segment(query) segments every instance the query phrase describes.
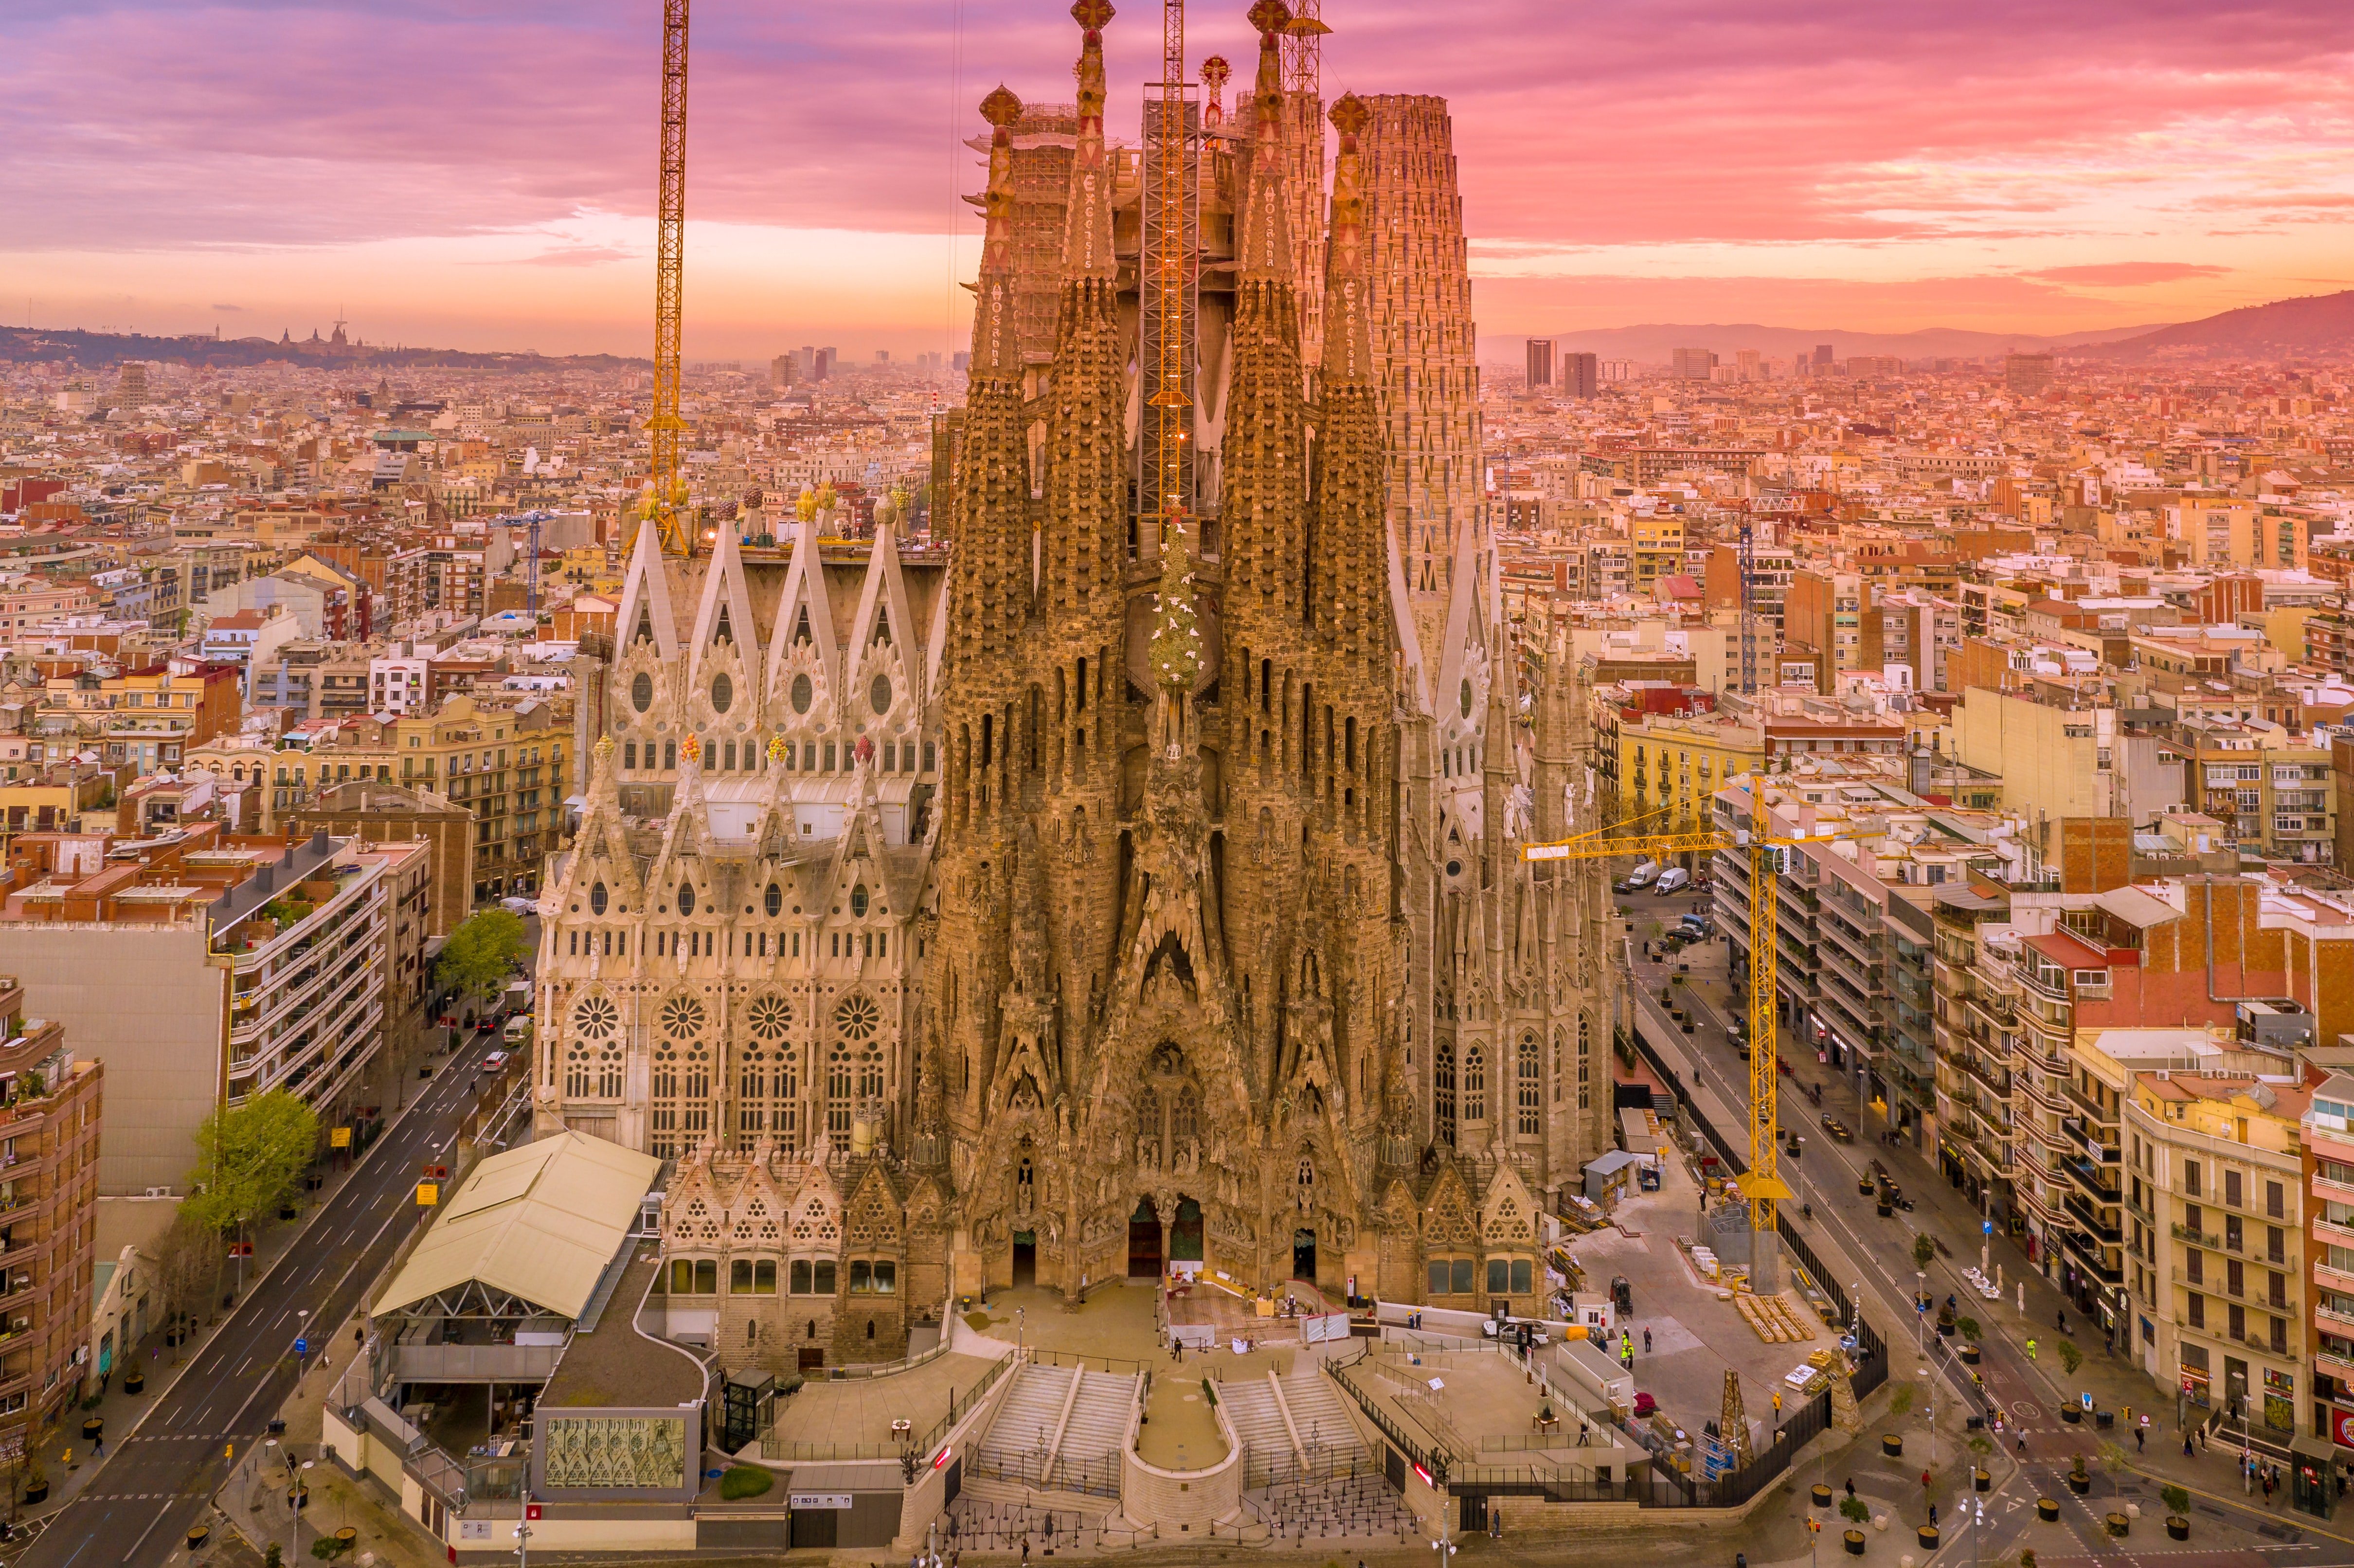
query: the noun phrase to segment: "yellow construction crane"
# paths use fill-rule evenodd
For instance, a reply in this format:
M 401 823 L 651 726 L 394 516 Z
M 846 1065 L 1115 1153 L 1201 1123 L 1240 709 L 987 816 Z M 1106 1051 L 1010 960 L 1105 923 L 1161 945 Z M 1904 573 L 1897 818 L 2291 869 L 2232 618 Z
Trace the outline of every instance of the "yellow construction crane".
M 686 516 L 688 497 L 679 461 L 680 437 L 684 428 L 680 410 L 683 252 L 689 0 L 663 0 L 663 24 L 652 411 L 647 426 L 651 440 L 649 480 L 642 503 L 642 520 L 656 526 L 661 546 L 673 554 L 692 555 L 695 542 Z
M 1601 859 L 1623 855 L 1746 851 L 1749 862 L 1750 980 L 1747 1016 L 1751 1051 L 1750 1160 L 1738 1185 L 1749 1204 L 1755 1235 L 1764 1245 L 1753 1253 L 1753 1276 L 1764 1287 L 1774 1287 L 1756 1263 L 1776 1234 L 1776 1204 L 1794 1194 L 1779 1177 L 1776 1109 L 1778 1057 L 1776 1015 L 1775 891 L 1782 853 L 1790 845 L 1828 842 L 1837 835 L 1776 836 L 1771 834 L 1762 776 L 1749 775 L 1751 814 L 1747 829 L 1638 833 L 1626 832 L 1627 822 L 1555 842 L 1527 845 L 1523 858 L 1530 862 Z

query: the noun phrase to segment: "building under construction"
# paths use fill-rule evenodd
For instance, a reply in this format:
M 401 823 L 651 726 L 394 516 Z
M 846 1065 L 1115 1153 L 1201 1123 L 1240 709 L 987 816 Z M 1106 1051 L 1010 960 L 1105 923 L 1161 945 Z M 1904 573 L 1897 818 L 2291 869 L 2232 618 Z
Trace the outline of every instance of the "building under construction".
M 1544 1310 L 1537 1219 L 1612 1140 L 1608 889 L 1590 863 L 1526 864 L 1520 847 L 1591 826 L 1585 706 L 1564 651 L 1510 647 L 1482 503 L 1468 279 L 1445 104 L 1428 97 L 1320 98 L 1313 77 L 1322 25 L 1257 0 L 1256 68 L 1229 109 L 1223 61 L 1188 62 L 1173 3 L 1136 148 L 1106 138 L 1105 0 L 1078 0 L 1077 101 L 1040 107 L 1002 86 L 982 101 L 985 223 L 965 407 L 942 441 L 935 499 L 953 547 L 902 559 L 891 515 L 863 562 L 835 559 L 812 498 L 786 564 L 746 560 L 732 536 L 692 560 L 640 534 L 595 707 L 602 731 L 576 844 L 551 872 L 542 956 L 542 1128 L 588 1130 L 681 1163 L 664 1213 L 665 1247 L 777 1270 L 819 1245 L 861 1249 L 816 1279 L 894 1278 L 898 1289 L 746 1295 L 713 1340 L 732 1365 L 902 1354 L 914 1307 L 1015 1282 L 1081 1295 L 1092 1281 L 1209 1271 L 1235 1285 L 1521 1313 Z

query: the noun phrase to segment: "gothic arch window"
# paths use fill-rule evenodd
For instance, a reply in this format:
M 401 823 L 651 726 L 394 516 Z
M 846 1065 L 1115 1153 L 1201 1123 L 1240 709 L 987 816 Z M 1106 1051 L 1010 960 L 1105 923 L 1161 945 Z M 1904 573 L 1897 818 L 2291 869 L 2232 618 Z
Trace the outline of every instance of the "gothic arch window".
M 1442 1041 L 1437 1044 L 1434 1057 L 1433 1100 L 1436 1141 L 1451 1148 L 1457 1143 L 1457 1094 L 1455 1053 L 1452 1043 Z
M 1161 1137 L 1162 1115 L 1160 1098 L 1153 1089 L 1148 1087 L 1142 1093 L 1138 1103 L 1137 1117 L 1137 1136 L 1140 1140 L 1156 1140 Z
M 1463 1087 L 1462 1119 L 1467 1122 L 1483 1121 L 1486 1106 L 1486 1064 L 1483 1047 L 1474 1044 L 1467 1049 L 1463 1061 Z
M 723 672 L 714 675 L 710 687 L 710 702 L 714 713 L 725 714 L 732 705 L 733 695 L 732 679 Z
M 1189 1086 L 1178 1094 L 1172 1115 L 1172 1134 L 1173 1139 L 1180 1140 L 1195 1139 L 1199 1136 L 1200 1105 L 1198 1094 Z
M 1588 1108 L 1590 1090 L 1589 1085 L 1591 1026 L 1590 1015 L 1581 1014 L 1578 1026 L 1577 1078 L 1577 1105 L 1580 1109 Z
M 682 882 L 678 889 L 676 897 L 677 910 L 682 916 L 693 916 L 696 907 L 696 892 L 690 883 Z
M 851 1126 L 852 1054 L 843 1042 L 837 1040 L 827 1054 L 825 1084 L 826 1102 L 825 1112 L 827 1133 L 833 1138 L 847 1137 Z
M 782 891 L 779 884 L 772 882 L 766 886 L 764 897 L 764 906 L 768 916 L 773 919 L 780 914 L 783 904 Z
M 605 914 L 608 906 L 608 887 L 601 880 L 593 885 L 589 896 L 590 910 L 593 915 L 601 916 Z
M 1517 1051 L 1517 1132 L 1522 1136 L 1534 1136 L 1542 1130 L 1542 1104 L 1541 1065 L 1538 1044 L 1533 1034 L 1526 1034 L 1520 1041 Z

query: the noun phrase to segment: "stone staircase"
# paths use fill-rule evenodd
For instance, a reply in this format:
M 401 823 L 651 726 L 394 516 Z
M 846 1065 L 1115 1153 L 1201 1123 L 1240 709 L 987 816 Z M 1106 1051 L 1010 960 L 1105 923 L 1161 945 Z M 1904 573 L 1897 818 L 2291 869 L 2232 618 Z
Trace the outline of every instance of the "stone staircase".
M 1078 1393 L 1068 1412 L 1056 1452 L 1057 1457 L 1089 1461 L 1107 1455 L 1116 1455 L 1121 1446 L 1139 1384 L 1138 1377 L 1082 1371 Z
M 996 1449 L 1050 1452 L 1075 1379 L 1080 1374 L 1074 1369 L 1024 1363 L 1015 1372 L 1013 1387 L 1007 1393 L 986 1437 L 988 1446 Z
M 1310 1361 L 1280 1380 L 1281 1393 L 1304 1452 L 1320 1454 L 1342 1460 L 1367 1453 L 1361 1433 L 1345 1408 L 1341 1392 Z
M 1264 1376 L 1218 1383 L 1214 1385 L 1237 1440 L 1259 1455 L 1289 1457 L 1295 1453 L 1288 1429 L 1276 1398 L 1273 1386 Z

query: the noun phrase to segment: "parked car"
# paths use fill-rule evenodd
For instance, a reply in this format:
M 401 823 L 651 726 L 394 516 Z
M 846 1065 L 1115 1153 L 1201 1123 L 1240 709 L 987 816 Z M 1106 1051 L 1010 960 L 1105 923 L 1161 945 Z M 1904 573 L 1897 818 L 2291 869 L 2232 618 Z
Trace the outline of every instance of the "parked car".
M 1639 865 L 1618 885 L 1618 891 L 1625 892 L 1638 891 L 1649 885 L 1659 874 L 1659 868 L 1656 863 L 1646 862 Z
M 1655 890 L 1659 896 L 1670 896 L 1684 889 L 1691 881 L 1691 874 L 1680 867 L 1668 870 L 1659 875 Z

